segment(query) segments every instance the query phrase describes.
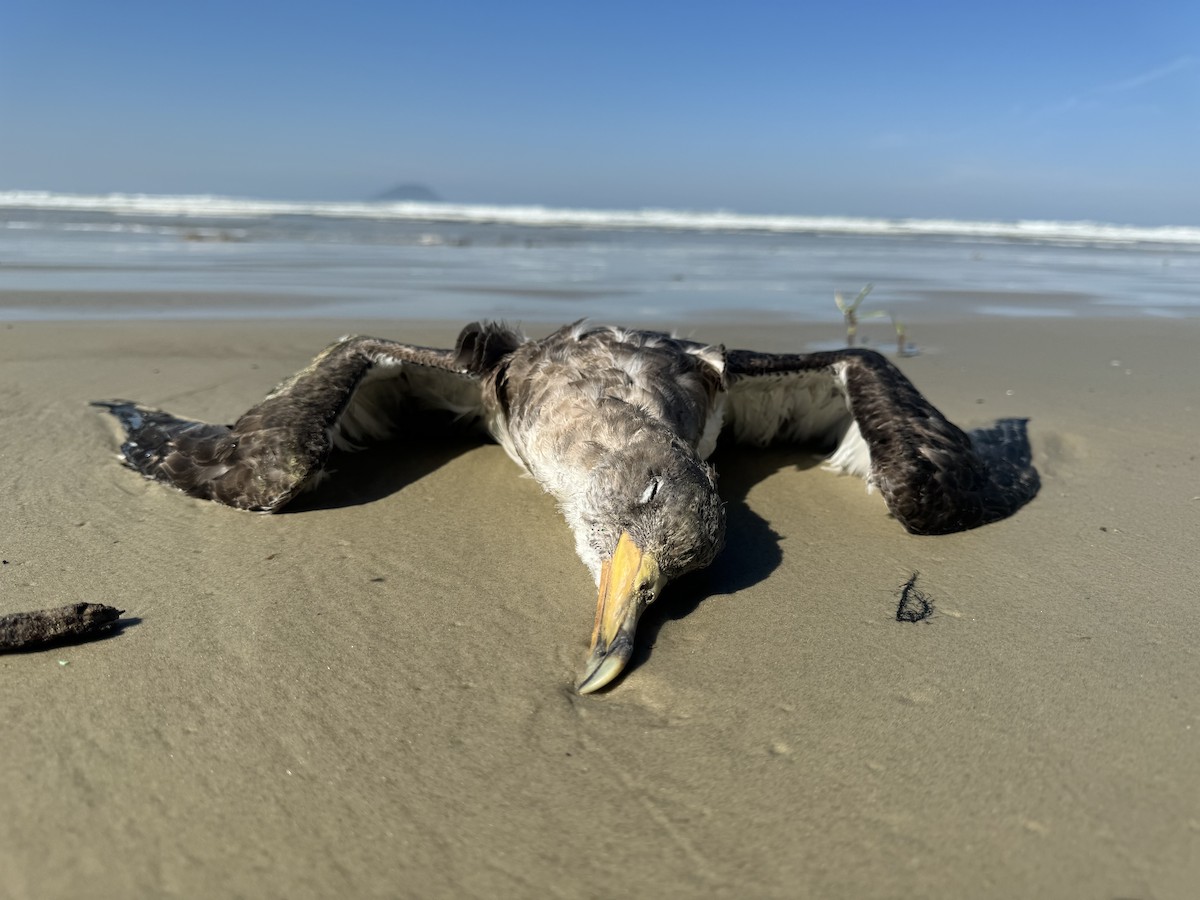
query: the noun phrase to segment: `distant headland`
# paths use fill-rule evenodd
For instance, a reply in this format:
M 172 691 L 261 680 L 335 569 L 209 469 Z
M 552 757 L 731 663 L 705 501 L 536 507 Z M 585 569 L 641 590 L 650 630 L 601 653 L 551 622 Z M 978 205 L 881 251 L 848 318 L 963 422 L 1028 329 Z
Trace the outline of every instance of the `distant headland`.
M 374 202 L 399 202 L 404 201 L 427 202 L 442 202 L 442 198 L 435 192 L 425 185 L 414 183 L 408 183 L 395 186 L 370 198 Z

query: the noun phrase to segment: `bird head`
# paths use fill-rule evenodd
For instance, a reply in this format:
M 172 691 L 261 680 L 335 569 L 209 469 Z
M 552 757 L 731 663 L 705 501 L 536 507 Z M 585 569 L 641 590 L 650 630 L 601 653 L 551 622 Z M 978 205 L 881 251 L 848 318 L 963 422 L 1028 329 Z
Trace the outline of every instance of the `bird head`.
M 623 669 L 632 653 L 634 633 L 640 616 L 668 582 L 689 571 L 709 565 L 724 544 L 725 510 L 717 492 L 715 471 L 697 456 L 693 449 L 673 435 L 649 435 L 603 460 L 592 472 L 584 508 L 588 542 L 600 560 L 599 597 L 589 657 L 578 689 L 581 694 L 593 692 L 612 681 Z

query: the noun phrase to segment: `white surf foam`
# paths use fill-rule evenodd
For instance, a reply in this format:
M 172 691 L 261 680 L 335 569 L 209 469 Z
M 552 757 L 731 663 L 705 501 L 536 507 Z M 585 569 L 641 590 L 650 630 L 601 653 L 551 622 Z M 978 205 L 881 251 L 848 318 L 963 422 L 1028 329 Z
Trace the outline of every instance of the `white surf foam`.
M 985 240 L 994 239 L 1063 244 L 1174 244 L 1200 248 L 1200 227 L 1178 226 L 1145 227 L 1082 221 L 975 221 L 944 219 L 898 219 L 741 214 L 727 211 L 694 211 L 659 209 L 625 210 L 578 209 L 537 206 L 400 202 L 396 203 L 276 201 L 202 195 L 109 194 L 105 195 L 66 194 L 37 191 L 0 191 L 0 209 L 96 212 L 130 216 L 242 219 L 288 216 L 475 224 L 502 224 L 531 227 L 569 227 L 594 229 L 747 232 L 881 236 L 922 236 Z

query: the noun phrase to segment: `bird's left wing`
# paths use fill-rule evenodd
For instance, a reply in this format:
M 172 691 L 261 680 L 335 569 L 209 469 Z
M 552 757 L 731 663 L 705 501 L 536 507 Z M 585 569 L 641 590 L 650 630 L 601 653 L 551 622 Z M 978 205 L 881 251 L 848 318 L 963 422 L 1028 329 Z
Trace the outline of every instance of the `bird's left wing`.
M 435 349 L 352 335 L 335 342 L 231 425 L 215 425 L 179 418 L 163 411 L 122 400 L 96 402 L 118 417 L 127 434 L 121 448 L 125 463 L 148 478 L 169 484 L 188 494 L 240 508 L 267 512 L 277 510 L 320 478 L 332 448 L 354 450 L 403 430 L 408 414 L 421 409 L 444 409 L 468 419 L 482 414 L 481 376 L 496 348 L 487 327 L 468 326 L 454 350 Z
M 979 526 L 1010 516 L 1037 493 L 1040 479 L 1032 464 L 1024 420 L 1008 419 L 968 434 L 946 419 L 891 362 L 878 353 L 864 348 L 806 354 L 772 354 L 738 350 L 726 352 L 727 404 L 724 423 L 739 442 L 763 445 L 775 441 L 810 443 L 829 451 L 828 468 L 862 477 L 881 492 L 891 512 L 911 532 L 921 534 L 949 533 Z

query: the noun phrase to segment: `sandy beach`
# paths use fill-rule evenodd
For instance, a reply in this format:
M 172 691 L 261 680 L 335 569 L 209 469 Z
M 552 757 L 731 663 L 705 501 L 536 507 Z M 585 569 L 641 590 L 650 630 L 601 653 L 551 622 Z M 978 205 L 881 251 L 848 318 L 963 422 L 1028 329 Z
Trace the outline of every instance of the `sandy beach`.
M 673 585 L 643 622 L 634 669 L 609 692 L 581 698 L 572 691 L 591 634 L 595 589 L 551 500 L 496 447 L 458 438 L 375 451 L 296 512 L 260 517 L 193 500 L 142 479 L 116 462 L 116 428 L 86 401 L 125 397 L 209 421 L 230 421 L 339 333 L 356 331 L 446 347 L 462 322 L 11 323 L 0 326 L 0 369 L 5 427 L 0 435 L 0 614 L 90 600 L 124 608 L 128 625 L 106 640 L 0 657 L 0 897 L 678 897 L 1191 898 L 1200 883 L 1200 407 L 1195 362 L 1200 323 L 1194 319 L 980 319 L 911 325 L 923 353 L 900 366 L 960 426 L 1026 416 L 1042 492 L 1010 520 L 945 538 L 908 536 L 860 481 L 824 473 L 809 455 L 785 449 L 717 455 L 731 525 L 727 549 L 711 569 Z M 763 350 L 796 350 L 838 328 L 757 322 L 751 326 L 661 322 L 690 337 Z M 897 590 L 915 571 L 936 612 L 927 622 L 896 622 Z

